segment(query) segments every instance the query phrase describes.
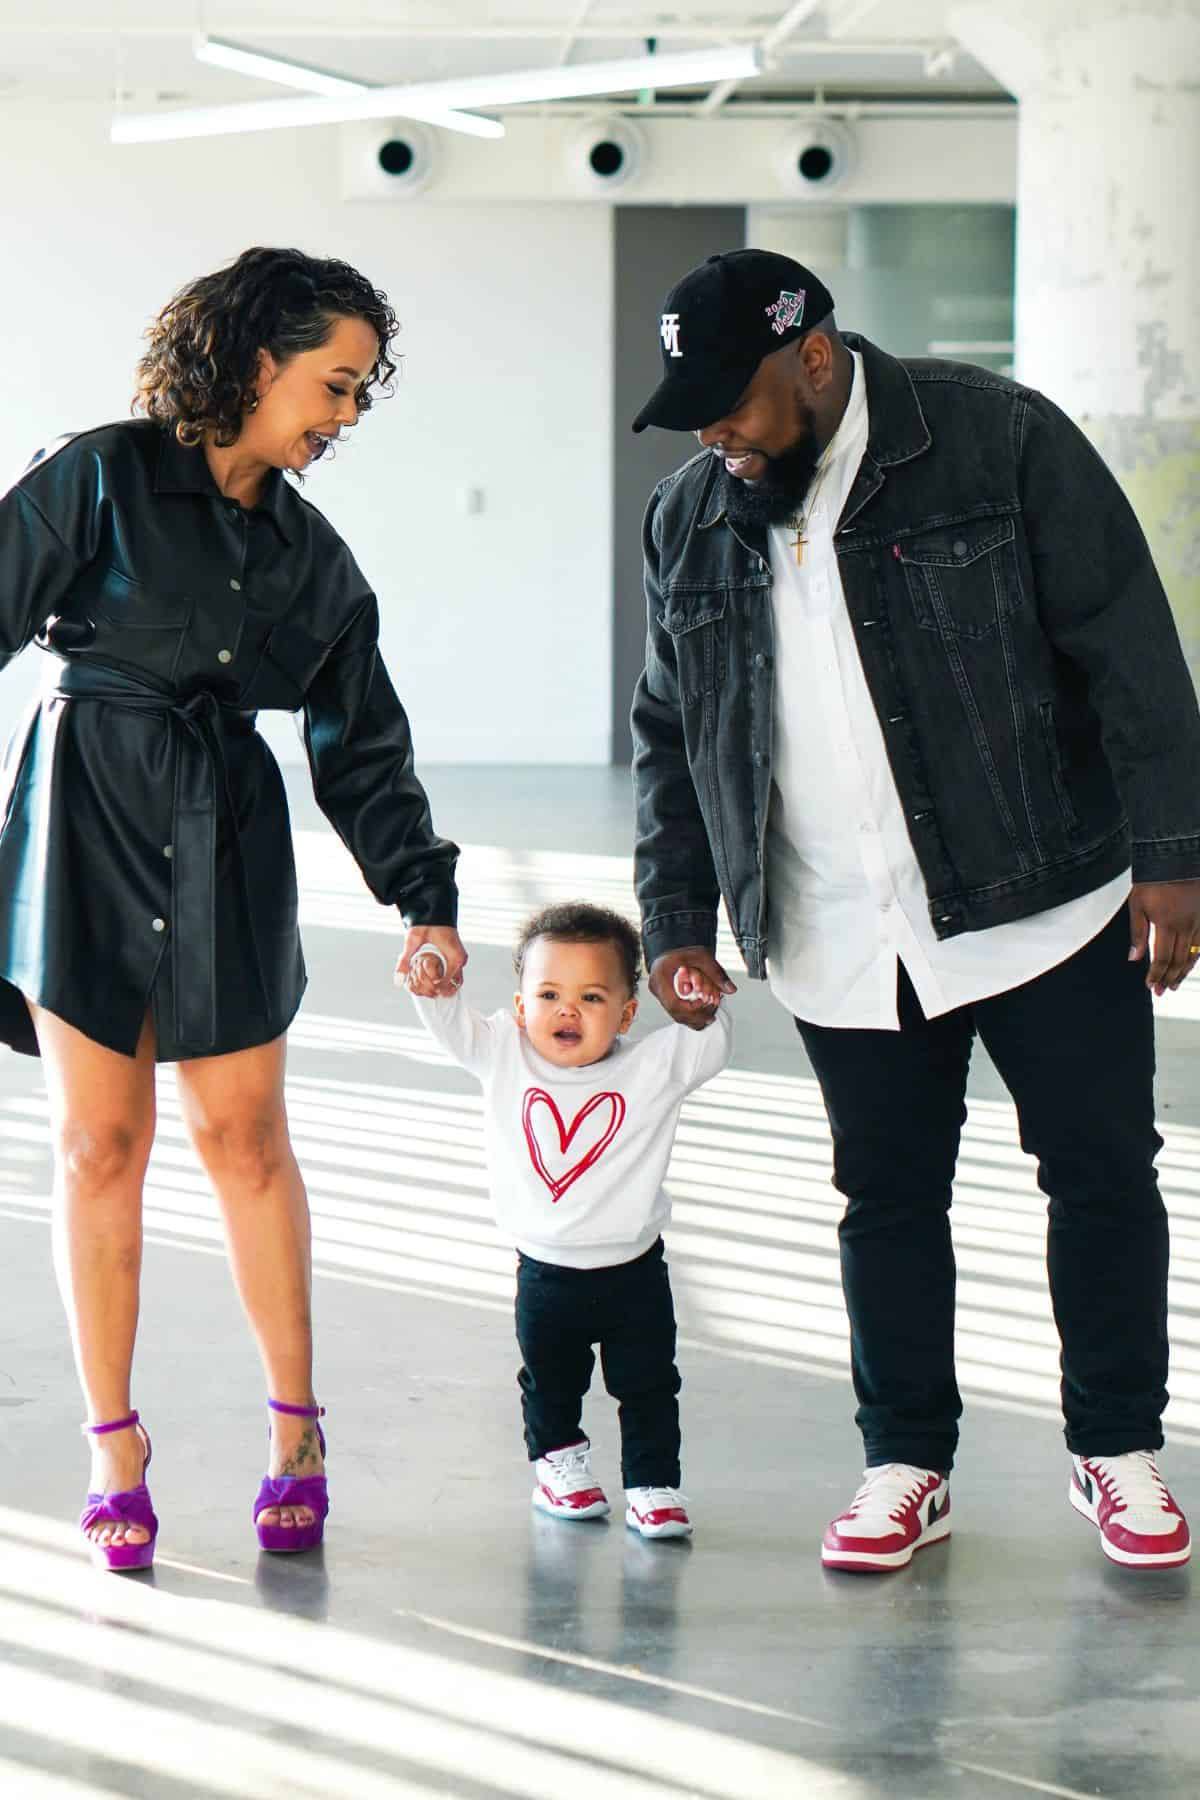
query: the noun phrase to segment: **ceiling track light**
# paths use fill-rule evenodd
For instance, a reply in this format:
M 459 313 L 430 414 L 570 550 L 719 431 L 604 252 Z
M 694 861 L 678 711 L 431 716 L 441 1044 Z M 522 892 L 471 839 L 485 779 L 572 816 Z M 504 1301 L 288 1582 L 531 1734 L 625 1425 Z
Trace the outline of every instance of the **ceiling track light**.
M 266 130 L 408 117 L 489 138 L 504 136 L 500 121 L 477 117 L 462 109 L 517 105 L 674 87 L 702 86 L 730 79 L 746 79 L 758 73 L 761 65 L 757 48 L 748 46 L 537 69 L 437 83 L 367 88 L 357 91 L 219 106 L 115 115 L 110 136 L 117 143 L 164 141 Z M 293 84 L 302 65 L 290 64 Z
M 193 42 L 193 55 L 201 62 L 327 98 L 371 93 L 373 84 L 336 74 L 289 58 L 281 58 L 206 34 L 198 34 Z M 428 122 L 471 135 L 498 137 L 504 135 L 502 126 L 496 128 L 496 123 L 447 109 L 428 116 Z

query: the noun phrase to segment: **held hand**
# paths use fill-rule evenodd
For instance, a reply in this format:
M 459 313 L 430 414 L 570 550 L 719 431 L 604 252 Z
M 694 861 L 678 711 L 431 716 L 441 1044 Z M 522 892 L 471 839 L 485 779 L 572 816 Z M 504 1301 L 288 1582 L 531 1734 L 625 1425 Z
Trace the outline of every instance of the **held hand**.
M 1134 884 L 1129 903 L 1131 930 L 1130 961 L 1141 961 L 1151 948 L 1151 927 L 1154 939 L 1145 984 L 1160 998 L 1166 990 L 1175 991 L 1200 961 L 1200 880 Z
M 700 946 L 689 946 L 665 953 L 656 959 L 649 972 L 649 988 L 672 1019 L 693 1029 L 700 1030 L 710 1025 L 723 996 L 736 993 L 736 987 L 710 951 Z
M 461 986 L 468 955 L 455 928 L 447 926 L 412 927 L 407 934 L 403 951 L 396 964 L 394 980 L 396 986 L 409 988 L 412 993 L 424 998 L 451 998 Z

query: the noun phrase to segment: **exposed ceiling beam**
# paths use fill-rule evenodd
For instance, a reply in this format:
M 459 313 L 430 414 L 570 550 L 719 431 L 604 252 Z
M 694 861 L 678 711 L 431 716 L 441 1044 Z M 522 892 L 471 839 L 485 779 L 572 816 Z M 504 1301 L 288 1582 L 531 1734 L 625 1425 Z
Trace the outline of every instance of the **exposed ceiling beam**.
M 769 66 L 770 57 L 789 37 L 819 9 L 824 0 L 796 0 L 759 43 L 759 50 L 765 67 Z M 710 116 L 719 112 L 740 84 L 732 79 L 719 83 L 696 108 L 697 116 Z
M 849 0 L 849 4 L 831 22 L 828 35 L 834 39 L 840 39 L 881 8 L 884 0 Z
M 581 0 L 576 16 L 566 33 L 559 51 L 557 59 L 559 66 L 565 66 L 569 61 L 572 53 L 579 39 L 593 5 L 593 0 Z

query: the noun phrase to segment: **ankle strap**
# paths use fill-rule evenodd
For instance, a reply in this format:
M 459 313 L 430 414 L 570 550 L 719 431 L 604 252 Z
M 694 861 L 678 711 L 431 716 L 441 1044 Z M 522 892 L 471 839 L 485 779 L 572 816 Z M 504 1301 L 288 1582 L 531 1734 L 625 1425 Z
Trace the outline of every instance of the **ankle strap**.
M 321 1406 L 303 1406 L 280 1402 L 268 1397 L 267 1404 L 269 1409 L 275 1412 L 288 1415 L 315 1419 L 325 1416 L 325 1408 Z
M 135 1426 L 139 1423 L 139 1414 L 136 1410 L 124 1417 L 116 1420 L 94 1424 L 85 1423 L 81 1424 L 80 1429 L 83 1434 L 102 1435 Z

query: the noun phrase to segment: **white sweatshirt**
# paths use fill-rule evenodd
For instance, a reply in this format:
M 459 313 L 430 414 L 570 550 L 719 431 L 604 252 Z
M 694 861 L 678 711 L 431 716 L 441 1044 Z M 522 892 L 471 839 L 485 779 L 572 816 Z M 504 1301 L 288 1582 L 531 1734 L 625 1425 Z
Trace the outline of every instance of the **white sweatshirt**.
M 731 1051 L 731 1027 L 727 1008 L 701 1033 L 672 1022 L 631 1044 L 621 1037 L 602 1061 L 578 1068 L 561 1068 L 539 1056 L 509 1011 L 480 1016 L 460 994 L 451 999 L 413 999 L 423 1023 L 459 1064 L 479 1079 L 483 1088 L 488 1167 L 497 1221 L 524 1253 L 539 1260 L 584 1269 L 632 1261 L 654 1243 L 669 1218 L 670 1202 L 663 1186 L 682 1100 L 727 1065 Z

